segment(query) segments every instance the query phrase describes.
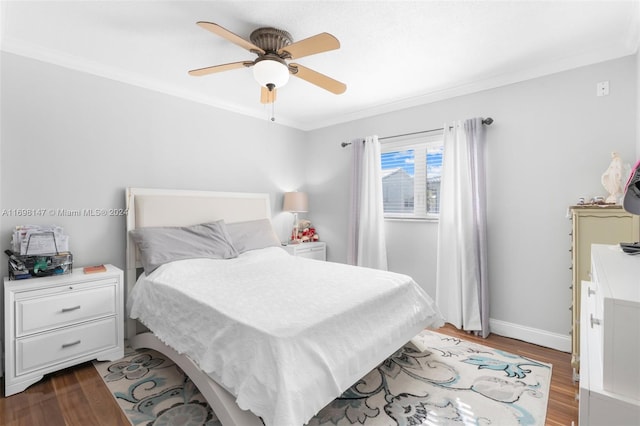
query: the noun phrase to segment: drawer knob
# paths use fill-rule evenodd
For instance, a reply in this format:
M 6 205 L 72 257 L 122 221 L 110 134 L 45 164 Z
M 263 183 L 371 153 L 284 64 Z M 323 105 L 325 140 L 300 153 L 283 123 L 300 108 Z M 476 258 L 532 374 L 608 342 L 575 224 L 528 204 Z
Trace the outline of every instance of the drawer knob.
M 64 308 L 60 311 L 63 313 L 74 311 L 80 309 L 81 307 L 82 306 L 79 305 L 75 306 L 67 308 Z
M 596 291 L 592 289 L 589 286 L 588 289 L 588 297 L 592 296 L 590 295 L 595 295 L 596 293 Z
M 81 340 L 79 340 L 69 343 L 62 344 L 62 349 L 70 347 L 77 345 L 81 343 Z
M 599 325 L 601 324 L 601 320 L 593 317 L 593 314 L 590 314 L 590 319 L 591 327 L 593 328 L 594 325 Z

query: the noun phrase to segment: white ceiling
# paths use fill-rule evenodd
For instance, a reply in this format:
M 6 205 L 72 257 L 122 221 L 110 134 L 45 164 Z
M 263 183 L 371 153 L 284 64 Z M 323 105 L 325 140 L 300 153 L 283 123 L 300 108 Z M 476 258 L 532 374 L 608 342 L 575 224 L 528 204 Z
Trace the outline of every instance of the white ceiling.
M 275 113 L 277 123 L 307 130 L 498 86 L 635 53 L 639 45 L 640 11 L 638 0 L 614 1 L 369 1 L 68 1 L 2 1 L 0 8 L 0 37 L 2 50 L 179 96 L 267 120 L 272 110 L 259 103 L 259 87 L 253 79 L 251 69 L 244 68 L 201 77 L 188 76 L 187 70 L 223 63 L 255 59 L 253 54 L 197 26 L 199 20 L 214 22 L 247 39 L 252 30 L 266 25 L 290 32 L 296 41 L 327 31 L 340 39 L 341 49 L 299 59 L 299 63 L 348 84 L 343 95 L 335 95 L 294 77 L 278 91 Z

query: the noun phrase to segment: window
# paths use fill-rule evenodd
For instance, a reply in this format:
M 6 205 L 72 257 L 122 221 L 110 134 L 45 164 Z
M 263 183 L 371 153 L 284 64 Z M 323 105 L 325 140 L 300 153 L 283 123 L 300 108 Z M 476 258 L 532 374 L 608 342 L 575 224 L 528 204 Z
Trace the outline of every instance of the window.
M 440 132 L 435 134 L 406 137 L 400 139 L 396 138 L 391 142 L 382 143 L 381 148 L 382 178 L 384 213 L 386 218 L 405 218 L 416 219 L 437 218 L 439 213 L 440 183 L 443 149 L 443 136 Z

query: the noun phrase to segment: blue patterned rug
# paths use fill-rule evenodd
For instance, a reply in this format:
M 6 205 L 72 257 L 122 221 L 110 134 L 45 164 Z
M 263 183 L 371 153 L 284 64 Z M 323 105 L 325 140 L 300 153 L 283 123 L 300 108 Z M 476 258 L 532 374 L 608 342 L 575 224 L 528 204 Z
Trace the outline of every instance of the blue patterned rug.
M 440 425 L 544 425 L 545 421 L 551 373 L 551 365 L 481 345 L 429 331 L 424 331 L 413 339 L 317 414 L 308 424 L 312 426 L 343 425 L 387 426 Z M 219 422 L 196 387 L 172 361 L 152 350 L 129 351 L 122 360 L 115 362 L 94 362 L 95 367 L 133 425 L 172 425 L 177 426 L 196 425 L 219 426 Z

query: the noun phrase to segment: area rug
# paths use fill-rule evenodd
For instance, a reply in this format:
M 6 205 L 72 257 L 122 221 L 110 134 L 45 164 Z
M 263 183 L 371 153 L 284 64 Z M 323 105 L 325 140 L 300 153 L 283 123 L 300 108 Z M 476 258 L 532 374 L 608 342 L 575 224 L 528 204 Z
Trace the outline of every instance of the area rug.
M 331 425 L 400 426 L 429 425 L 544 425 L 545 421 L 552 366 L 548 364 L 431 331 L 423 331 L 317 414 L 307 425 L 314 426 Z M 122 360 L 115 362 L 94 362 L 96 368 L 132 425 L 196 425 L 219 426 L 219 421 L 195 386 L 171 360 L 152 350 L 128 351 Z

